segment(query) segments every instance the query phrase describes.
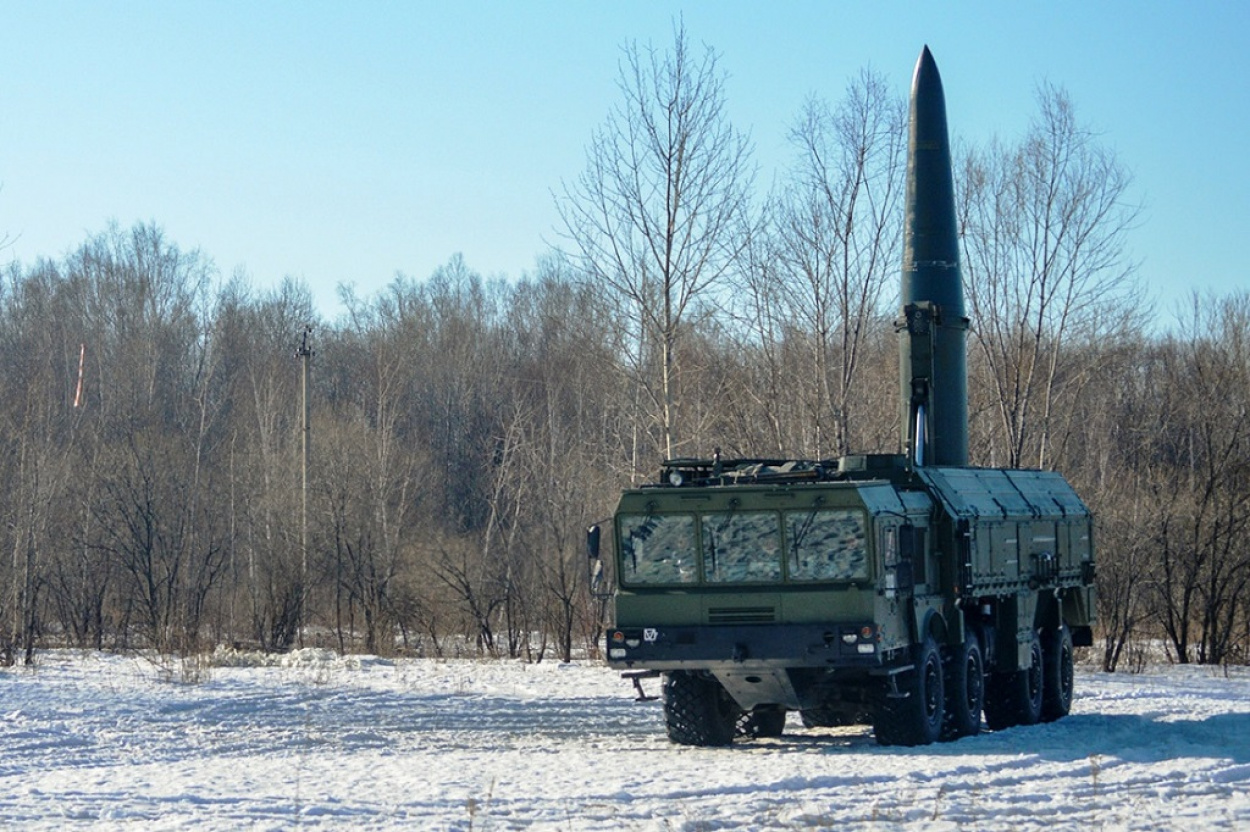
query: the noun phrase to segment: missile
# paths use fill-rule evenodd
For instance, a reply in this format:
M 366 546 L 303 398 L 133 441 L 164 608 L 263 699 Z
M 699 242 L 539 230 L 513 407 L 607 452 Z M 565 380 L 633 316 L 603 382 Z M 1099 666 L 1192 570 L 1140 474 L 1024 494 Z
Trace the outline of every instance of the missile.
M 934 58 L 926 45 L 917 61 L 911 86 L 901 285 L 900 364 L 902 419 L 900 436 L 912 465 L 966 466 L 968 442 L 966 358 L 966 334 L 969 321 L 965 315 L 956 218 L 952 168 L 943 86 Z

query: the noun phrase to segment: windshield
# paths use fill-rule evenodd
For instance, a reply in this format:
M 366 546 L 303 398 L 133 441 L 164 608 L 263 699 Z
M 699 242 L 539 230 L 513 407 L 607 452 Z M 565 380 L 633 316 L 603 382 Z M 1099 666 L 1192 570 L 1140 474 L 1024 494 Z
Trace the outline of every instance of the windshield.
M 622 548 L 621 557 L 622 579 L 629 583 L 690 583 L 697 580 L 697 575 L 694 516 L 685 514 L 670 515 L 623 516 L 619 519 Z
M 780 581 L 782 569 L 779 555 L 781 542 L 778 515 L 774 512 L 730 512 L 705 514 L 701 516 L 705 578 L 710 582 Z
M 786 519 L 789 560 L 787 566 L 792 580 L 847 580 L 866 579 L 868 575 L 865 528 L 862 512 L 848 509 L 829 509 L 787 513 Z
M 861 509 L 815 507 L 783 511 L 746 511 L 735 509 L 702 513 L 620 514 L 617 519 L 620 536 L 620 573 L 622 583 L 662 585 L 704 583 L 713 584 L 856 581 L 870 578 L 865 515 Z

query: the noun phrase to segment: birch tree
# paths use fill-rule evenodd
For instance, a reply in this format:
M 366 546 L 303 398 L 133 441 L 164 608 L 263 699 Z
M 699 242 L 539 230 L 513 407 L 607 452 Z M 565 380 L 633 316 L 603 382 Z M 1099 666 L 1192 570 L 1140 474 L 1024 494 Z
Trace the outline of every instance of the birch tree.
M 1079 342 L 1094 343 L 1141 312 L 1135 303 L 1134 265 L 1126 253 L 1126 238 L 1139 212 L 1127 200 L 1131 177 L 1112 151 L 1078 121 L 1070 98 L 1062 89 L 1043 87 L 1038 93 L 1039 113 L 1019 145 L 990 144 L 986 149 L 966 152 L 961 166 L 959 207 L 964 249 L 963 272 L 976 346 L 994 389 L 1006 458 L 995 462 L 1013 467 L 1028 463 L 1044 468 L 1051 463 L 1053 442 L 1060 431 L 1061 395 L 1082 383 L 1081 367 L 1065 364 L 1066 348 Z
M 713 49 L 695 50 L 682 27 L 677 26 L 669 52 L 632 43 L 625 47 L 618 83 L 622 98 L 589 143 L 586 170 L 556 198 L 572 258 L 588 280 L 616 297 L 629 314 L 633 347 L 629 359 L 633 376 L 652 405 L 664 455 L 671 458 L 683 443 L 678 431 L 679 386 L 678 343 L 684 324 L 696 310 L 698 301 L 733 269 L 748 239 L 742 230 L 749 222 L 749 194 L 753 179 L 748 138 L 733 128 L 726 111 L 725 78 Z M 658 354 L 658 370 L 653 373 L 648 365 L 650 357 Z

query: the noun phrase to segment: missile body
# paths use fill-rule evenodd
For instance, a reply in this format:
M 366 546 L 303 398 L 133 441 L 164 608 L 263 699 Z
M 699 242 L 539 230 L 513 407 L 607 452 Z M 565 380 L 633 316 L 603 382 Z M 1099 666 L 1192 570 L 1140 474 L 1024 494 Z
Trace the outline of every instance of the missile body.
M 917 61 L 911 89 L 901 288 L 903 319 L 899 322 L 902 419 L 901 438 L 913 465 L 966 466 L 968 453 L 966 347 L 967 330 L 961 276 L 951 159 L 942 82 L 927 45 Z

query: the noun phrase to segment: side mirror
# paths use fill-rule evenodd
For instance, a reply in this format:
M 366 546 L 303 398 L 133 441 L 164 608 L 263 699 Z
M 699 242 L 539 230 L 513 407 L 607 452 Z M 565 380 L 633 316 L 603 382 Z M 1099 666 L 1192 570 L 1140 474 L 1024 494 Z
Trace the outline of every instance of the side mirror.
M 590 526 L 587 530 L 587 551 L 589 560 L 600 560 L 600 547 L 601 529 L 597 524 Z
M 603 580 L 604 568 L 600 554 L 601 534 L 601 528 L 596 524 L 587 528 L 588 584 L 591 595 L 595 597 L 601 597 L 600 586 Z

